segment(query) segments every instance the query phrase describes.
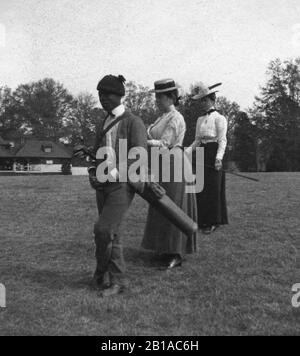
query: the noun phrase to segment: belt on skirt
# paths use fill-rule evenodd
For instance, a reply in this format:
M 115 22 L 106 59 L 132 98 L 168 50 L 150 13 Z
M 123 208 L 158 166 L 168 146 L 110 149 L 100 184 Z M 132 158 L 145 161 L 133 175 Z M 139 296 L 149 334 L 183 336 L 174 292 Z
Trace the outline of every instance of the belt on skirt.
M 201 142 L 200 147 L 204 147 L 214 143 L 214 144 L 218 144 L 218 142 L 216 141 L 210 141 L 208 142 Z

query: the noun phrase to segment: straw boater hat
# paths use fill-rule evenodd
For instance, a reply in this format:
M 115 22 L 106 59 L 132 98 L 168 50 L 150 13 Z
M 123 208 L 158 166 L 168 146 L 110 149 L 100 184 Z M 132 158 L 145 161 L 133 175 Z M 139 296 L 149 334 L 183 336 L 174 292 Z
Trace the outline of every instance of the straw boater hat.
M 211 86 L 207 86 L 201 82 L 197 86 L 198 92 L 199 93 L 192 97 L 193 100 L 199 100 L 212 94 L 218 92 L 218 90 L 215 90 L 215 88 L 221 85 L 222 85 L 222 83 L 218 83 Z
M 178 89 L 178 87 L 173 79 L 163 79 L 154 82 L 154 89 L 149 92 L 156 93 L 163 93 L 176 90 Z

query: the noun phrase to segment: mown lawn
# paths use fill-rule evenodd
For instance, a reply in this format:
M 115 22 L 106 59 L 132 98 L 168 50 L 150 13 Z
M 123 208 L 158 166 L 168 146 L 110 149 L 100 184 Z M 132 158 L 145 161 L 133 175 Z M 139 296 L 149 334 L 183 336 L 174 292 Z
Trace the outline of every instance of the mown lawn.
M 103 300 L 87 287 L 95 265 L 92 229 L 97 214 L 94 193 L 89 187 L 86 177 L 53 176 L 41 177 L 0 177 L 0 244 L 0 283 L 5 284 L 7 291 L 7 309 L 0 309 L 0 335 L 189 335 L 300 334 L 300 310 L 291 306 L 292 285 L 300 281 L 299 257 L 300 231 L 300 173 L 254 174 L 260 179 L 260 183 L 243 180 L 233 176 L 227 177 L 230 224 L 210 237 L 199 236 L 197 254 L 188 257 L 183 268 L 166 272 L 160 269 L 153 255 L 139 249 L 146 217 L 147 206 L 140 198 L 136 198 L 124 227 L 125 252 L 131 284 L 128 293 Z

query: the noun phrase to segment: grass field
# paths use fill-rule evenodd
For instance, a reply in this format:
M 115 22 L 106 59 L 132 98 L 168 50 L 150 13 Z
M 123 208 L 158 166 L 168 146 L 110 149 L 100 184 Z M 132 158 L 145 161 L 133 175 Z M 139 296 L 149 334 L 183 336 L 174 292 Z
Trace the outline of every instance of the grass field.
M 0 309 L 0 335 L 215 335 L 300 334 L 300 310 L 291 307 L 292 285 L 300 281 L 299 255 L 300 233 L 300 173 L 254 174 L 260 179 L 260 183 L 243 180 L 233 176 L 227 177 L 227 190 L 230 225 L 220 229 L 210 237 L 199 236 L 197 254 L 188 256 L 183 268 L 166 272 L 159 269 L 154 254 L 139 249 L 146 217 L 147 205 L 139 198 L 135 199 L 124 227 L 125 254 L 131 289 L 124 294 L 103 300 L 87 287 L 95 266 L 92 230 L 96 214 L 94 195 L 85 177 L 56 176 L 34 177 L 0 177 L 0 244 L 0 280 L 7 288 L 7 309 Z

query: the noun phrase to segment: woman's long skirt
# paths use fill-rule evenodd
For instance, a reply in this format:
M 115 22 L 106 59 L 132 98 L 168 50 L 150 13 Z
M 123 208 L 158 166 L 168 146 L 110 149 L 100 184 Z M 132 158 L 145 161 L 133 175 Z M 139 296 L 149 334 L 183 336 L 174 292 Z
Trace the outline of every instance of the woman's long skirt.
M 191 236 L 187 236 L 183 233 L 167 219 L 150 206 L 149 208 L 142 246 L 143 248 L 157 252 L 159 254 L 179 254 L 182 256 L 185 254 L 190 254 L 196 251 L 196 233 Z M 195 193 L 186 193 L 185 189 L 187 183 L 183 182 L 174 182 L 171 174 L 171 182 L 162 182 L 160 178 L 160 185 L 166 190 L 166 194 L 189 216 L 197 223 L 197 206 Z M 170 167 L 172 173 L 174 167 L 174 162 L 171 158 Z M 182 155 L 182 150 L 178 147 L 176 151 L 178 155 Z M 192 174 L 191 166 L 189 164 L 189 170 Z M 185 163 L 189 162 L 186 158 Z
M 197 201 L 198 223 L 199 227 L 228 224 L 225 183 L 225 172 L 215 170 L 214 168 L 216 156 L 218 148 L 218 143 L 213 142 L 200 146 L 204 148 L 204 188 L 202 192 L 196 194 Z

